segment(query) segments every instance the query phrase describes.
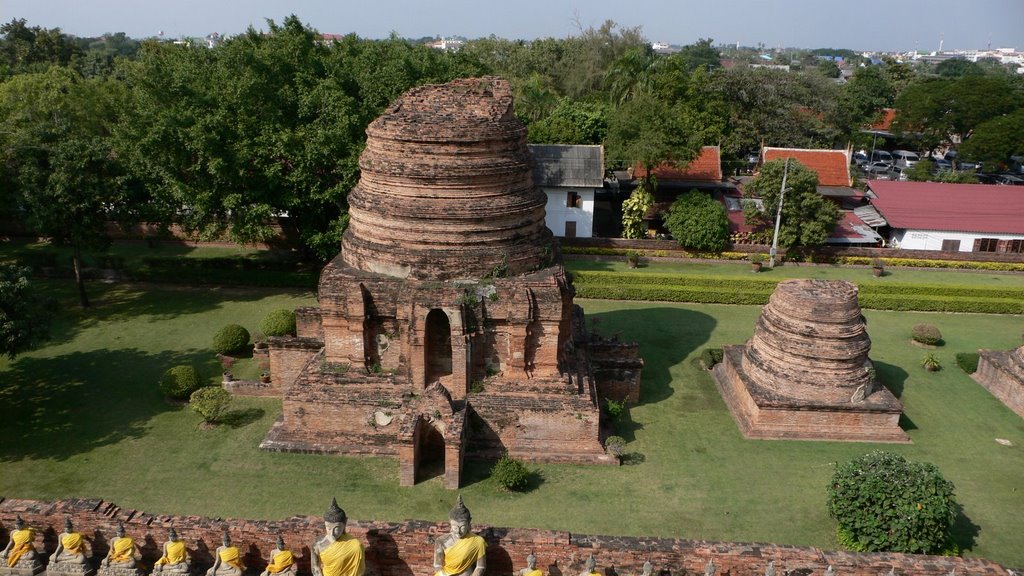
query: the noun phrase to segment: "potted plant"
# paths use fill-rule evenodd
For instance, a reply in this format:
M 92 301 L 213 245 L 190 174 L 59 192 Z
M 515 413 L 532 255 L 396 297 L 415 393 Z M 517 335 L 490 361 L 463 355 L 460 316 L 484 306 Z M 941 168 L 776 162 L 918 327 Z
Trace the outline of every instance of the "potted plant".
M 632 269 L 637 267 L 639 263 L 640 259 L 640 253 L 633 251 L 631 251 L 626 253 L 626 259 L 628 267 Z
M 760 272 L 762 268 L 764 260 L 764 254 L 757 252 L 750 254 L 748 259 L 751 265 L 751 270 L 754 272 Z
M 941 370 L 941 365 L 939 361 L 933 353 L 927 353 L 922 360 L 921 364 L 926 371 L 933 372 Z
M 882 277 L 884 270 L 884 263 L 882 259 L 876 257 L 871 260 L 871 263 L 874 277 Z
M 269 372 L 270 371 L 263 371 L 260 376 L 260 382 L 263 383 L 270 383 L 271 381 L 271 376 Z
M 227 383 L 228 382 L 232 382 L 234 379 L 233 373 L 229 370 L 225 370 L 224 372 L 223 370 L 222 376 L 223 382 Z
M 266 350 L 269 346 L 267 338 L 264 333 L 260 332 L 255 332 L 253 336 L 254 345 L 254 349 L 259 350 Z

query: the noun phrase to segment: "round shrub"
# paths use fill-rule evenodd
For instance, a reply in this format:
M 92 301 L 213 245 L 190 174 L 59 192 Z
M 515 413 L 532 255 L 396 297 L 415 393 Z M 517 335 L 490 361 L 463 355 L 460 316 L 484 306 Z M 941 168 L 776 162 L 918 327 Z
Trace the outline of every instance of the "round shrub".
M 605 441 L 605 448 L 607 453 L 619 459 L 625 452 L 626 442 L 621 436 L 609 436 Z
M 213 341 L 213 347 L 215 352 L 219 354 L 227 354 L 240 351 L 248 345 L 250 338 L 250 333 L 242 326 L 235 324 L 228 324 L 215 334 Z
M 941 342 L 942 338 L 941 334 L 938 328 L 929 324 L 916 324 L 912 330 L 912 337 L 914 341 L 928 345 L 937 345 Z
M 908 461 L 902 456 L 882 451 L 875 451 L 838 466 L 828 488 L 828 512 L 837 522 L 837 535 L 839 542 L 856 551 L 880 552 L 885 551 L 911 553 L 939 553 L 950 546 L 950 530 L 953 524 L 957 507 L 954 497 L 954 487 L 933 464 Z
M 190 405 L 194 411 L 200 415 L 206 423 L 216 423 L 230 404 L 232 398 L 229 392 L 218 386 L 210 386 L 198 389 L 191 394 L 190 401 Z
M 510 457 L 506 452 L 498 461 L 491 470 L 491 475 L 499 485 L 506 490 L 517 491 L 526 488 L 529 478 L 530 473 L 526 466 L 520 460 Z
M 162 376 L 159 383 L 160 390 L 166 396 L 170 398 L 179 400 L 189 398 L 191 394 L 201 386 L 199 376 L 196 370 L 192 366 L 186 365 L 178 365 L 167 370 Z
M 279 309 L 271 312 L 264 317 L 260 323 L 260 330 L 268 336 L 294 336 L 296 332 L 296 319 L 294 311 L 285 309 Z

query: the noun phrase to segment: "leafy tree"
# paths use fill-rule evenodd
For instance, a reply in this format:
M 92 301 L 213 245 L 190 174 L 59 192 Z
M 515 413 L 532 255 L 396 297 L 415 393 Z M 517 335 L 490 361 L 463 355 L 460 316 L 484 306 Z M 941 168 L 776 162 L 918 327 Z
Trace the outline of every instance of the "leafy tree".
M 547 143 L 593 145 L 604 143 L 608 129 L 608 109 L 605 104 L 575 101 L 565 98 L 560 100 L 550 115 L 529 125 L 528 140 L 532 143 Z
M 684 69 L 690 72 L 700 69 L 708 71 L 721 67 L 721 54 L 719 50 L 712 46 L 714 40 L 710 38 L 702 38 L 693 44 L 683 46 L 675 56 L 682 61 L 684 65 Z
M 905 172 L 909 181 L 929 181 L 933 180 L 935 172 L 935 163 L 929 158 L 923 158 L 905 171 Z
M 0 80 L 5 76 L 30 72 L 41 73 L 52 65 L 68 66 L 82 56 L 82 50 L 66 35 L 61 32 L 59 28 L 49 29 L 28 26 L 26 20 L 15 18 L 0 27 Z
M 1024 108 L 1019 108 L 1011 113 L 989 120 L 978 125 L 969 139 L 959 147 L 958 152 L 966 159 L 983 162 L 984 166 L 995 169 L 1009 163 L 1011 156 L 1024 155 Z
M 192 393 L 190 397 L 189 403 L 193 410 L 202 417 L 204 422 L 208 424 L 212 424 L 217 423 L 224 414 L 231 403 L 232 397 L 230 393 L 219 386 L 209 386 L 200 388 Z
M 491 475 L 502 489 L 512 491 L 519 491 L 525 489 L 529 483 L 530 472 L 524 463 L 516 459 L 505 453 L 492 468 Z
M 883 108 L 892 106 L 895 96 L 895 88 L 879 66 L 866 66 L 856 70 L 850 81 L 841 88 L 838 103 L 834 111 L 834 121 L 837 127 L 851 135 L 878 117 Z
M 729 238 L 729 223 L 724 206 L 709 195 L 693 190 L 678 197 L 672 204 L 664 220 L 665 226 L 681 246 L 698 250 L 716 252 L 725 248 Z
M 103 249 L 110 243 L 105 229 L 109 221 L 127 222 L 137 218 L 138 211 L 146 207 L 142 191 L 124 171 L 111 140 L 109 129 L 117 120 L 123 101 L 123 86 L 111 80 L 86 79 L 70 69 L 54 67 L 43 73 L 21 74 L 0 85 L 0 154 L 3 160 L 3 171 L 0 176 L 13 200 L 15 208 L 32 229 L 58 243 L 70 245 L 73 250 L 74 269 L 81 305 L 89 306 L 81 269 L 82 251 Z
M 654 202 L 653 196 L 642 182 L 632 192 L 629 198 L 624 201 L 622 207 L 622 237 L 629 239 L 639 239 L 646 237 L 647 227 L 643 219 Z
M 653 92 L 659 63 L 664 61 L 648 46 L 630 48 L 612 64 L 605 72 L 604 82 L 611 102 L 620 104 L 643 94 L 649 94 Z
M 779 245 L 787 249 L 798 247 L 812 248 L 824 244 L 841 215 L 837 205 L 817 193 L 818 176 L 795 160 L 789 160 L 785 194 L 781 196 L 782 210 L 778 240 Z M 766 228 L 773 228 L 780 201 L 780 195 L 786 160 L 780 159 L 763 164 L 760 172 L 747 187 L 745 192 L 748 196 L 760 198 L 763 203 L 764 211 L 750 210 L 745 213 L 748 224 Z
M 938 76 L 945 77 L 980 76 L 985 74 L 985 70 L 978 64 L 961 58 L 953 58 L 941 62 L 936 65 L 934 71 Z
M 953 484 L 945 479 L 933 464 L 911 462 L 899 455 L 877 450 L 838 466 L 828 487 L 828 513 L 836 520 L 840 542 L 857 551 L 886 551 L 912 553 L 935 553 L 943 551 L 950 544 L 950 530 L 954 521 L 957 508 Z
M 679 108 L 673 108 L 669 103 L 650 94 L 639 94 L 616 109 L 609 118 L 609 131 L 606 144 L 611 165 L 626 166 L 640 165 L 646 169 L 648 176 L 644 183 L 647 190 L 654 191 L 655 185 L 651 172 L 654 167 L 664 162 L 675 165 L 683 165 L 696 156 L 699 146 L 685 130 L 681 117 L 683 111 Z
M 12 360 L 19 354 L 33 348 L 41 341 L 49 336 L 49 313 L 46 311 L 38 291 L 29 281 L 31 269 L 11 264 L 0 264 L 0 352 Z
M 179 400 L 188 398 L 203 385 L 198 373 L 194 367 L 189 365 L 177 365 L 167 370 L 161 377 L 159 384 L 159 388 L 164 395 L 170 398 Z

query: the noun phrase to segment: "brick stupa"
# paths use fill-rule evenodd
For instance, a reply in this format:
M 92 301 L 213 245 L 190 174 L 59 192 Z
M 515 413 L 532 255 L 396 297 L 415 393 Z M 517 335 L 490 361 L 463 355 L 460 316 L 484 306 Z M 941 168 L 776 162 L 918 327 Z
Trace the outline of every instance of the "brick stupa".
M 283 413 L 260 447 L 271 450 L 368 455 L 397 455 L 400 460 L 400 484 L 411 485 L 423 476 L 426 461 L 443 462 L 445 486 L 457 488 L 464 455 L 494 457 L 503 452 L 531 462 L 615 463 L 604 452 L 601 441 L 599 399 L 638 401 L 641 362 L 635 345 L 606 340 L 585 332 L 583 311 L 573 304 L 573 286 L 561 263 L 560 249 L 545 225 L 545 196 L 533 183 L 525 127 L 513 114 L 511 91 L 506 80 L 480 77 L 410 90 L 367 128 L 368 142 L 360 160 L 361 180 L 348 196 L 350 220 L 340 252 L 323 270 L 319 285 L 319 308 L 298 309 L 298 338 L 272 339 L 270 357 L 274 385 L 283 398 Z
M 973 378 L 989 391 L 1015 413 L 1024 418 L 1024 345 L 1013 350 L 1006 351 L 1000 350 L 979 350 L 979 364 Z
M 723 361 L 714 367 L 713 374 L 719 389 L 742 433 L 748 438 L 863 441 L 878 442 L 910 442 L 898 423 L 903 407 L 890 391 L 877 383 L 868 354 L 871 344 L 857 300 L 857 287 L 849 282 L 822 280 L 788 280 L 779 283 L 758 320 L 752 338 L 744 345 L 725 346 Z

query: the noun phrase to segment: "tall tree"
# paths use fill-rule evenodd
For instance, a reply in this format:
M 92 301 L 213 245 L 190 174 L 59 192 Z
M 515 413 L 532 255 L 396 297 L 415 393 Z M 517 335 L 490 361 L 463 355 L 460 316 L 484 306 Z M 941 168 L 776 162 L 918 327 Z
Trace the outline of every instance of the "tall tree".
M 1011 156 L 1024 156 L 1024 108 L 1019 108 L 1014 111 L 1005 115 L 994 118 L 979 124 L 969 139 L 960 146 L 959 153 L 965 159 L 983 163 L 987 172 L 990 168 L 996 170 L 1009 164 Z
M 0 353 L 12 359 L 21 353 L 29 350 L 49 336 L 49 315 L 36 288 L 32 286 L 29 279 L 30 269 L 10 264 L 0 264 Z
M 833 230 L 841 212 L 835 204 L 817 193 L 818 175 L 795 160 L 789 160 L 785 193 L 780 195 L 786 160 L 780 159 L 763 164 L 759 173 L 745 189 L 745 195 L 762 199 L 763 210 L 748 209 L 746 215 L 747 223 L 768 230 L 773 228 L 780 201 L 782 205 L 781 222 L 778 239 L 779 245 L 785 249 L 798 248 L 812 248 L 823 245 Z
M 31 72 L 44 72 L 50 65 L 68 66 L 81 57 L 83 52 L 70 37 L 62 33 L 59 28 L 49 29 L 28 25 L 25 19 L 14 19 L 0 26 L 0 79 L 7 75 Z
M 131 195 L 140 191 L 122 169 L 110 138 L 110 130 L 122 108 L 123 90 L 119 84 L 108 80 L 83 78 L 71 69 L 54 67 L 45 73 L 21 74 L 0 85 L 0 150 L 4 163 L 3 180 L 14 196 L 17 209 L 33 230 L 57 242 L 72 246 L 75 274 L 82 306 L 89 305 L 81 269 L 82 251 L 104 249 L 110 243 L 106 232 L 107 222 L 131 220 L 135 210 L 146 206 L 142 198 Z

